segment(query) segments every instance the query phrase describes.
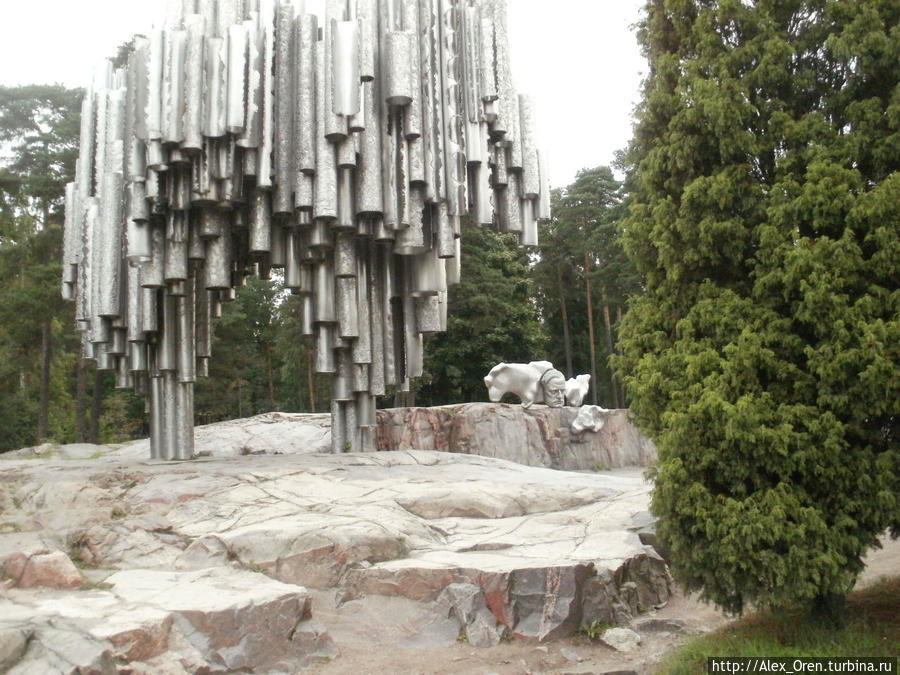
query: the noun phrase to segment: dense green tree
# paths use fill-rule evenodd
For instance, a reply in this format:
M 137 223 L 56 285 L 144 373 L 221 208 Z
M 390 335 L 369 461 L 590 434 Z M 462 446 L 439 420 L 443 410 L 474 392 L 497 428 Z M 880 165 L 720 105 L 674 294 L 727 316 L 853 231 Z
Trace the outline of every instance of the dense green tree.
M 638 35 L 651 64 L 627 160 L 632 201 L 625 224 L 627 249 L 646 281 L 646 293 L 633 300 L 619 333 L 624 354 L 616 363 L 627 382 L 638 424 L 655 438 L 660 454 L 652 502 L 678 578 L 727 610 L 739 612 L 749 603 L 807 602 L 832 616 L 862 568 L 862 557 L 886 529 L 900 526 L 900 451 L 898 447 L 900 311 L 900 5 L 894 0 L 851 2 L 828 0 L 650 0 Z
M 464 224 L 462 236 L 462 274 L 460 283 L 450 287 L 448 295 L 448 328 L 446 332 L 425 336 L 425 371 L 418 383 L 417 402 L 427 405 L 486 400 L 487 395 L 483 379 L 493 366 L 502 361 L 511 362 L 531 361 L 543 354 L 544 336 L 531 295 L 527 251 L 517 244 L 514 236 L 499 233 L 492 228 Z
M 592 395 L 600 394 L 596 400 L 610 406 L 624 405 L 618 386 L 614 386 L 607 360 L 614 351 L 616 322 L 626 298 L 639 289 L 637 271 L 625 254 L 619 239 L 622 211 L 621 186 L 607 166 L 579 170 L 574 182 L 563 191 L 554 191 L 552 198 L 553 219 L 541 225 L 539 254 L 533 270 L 536 300 L 552 339 L 546 356 L 569 376 L 590 371 L 592 375 Z M 591 358 L 598 351 L 601 358 Z
M 204 423 L 247 416 L 280 409 L 275 392 L 280 364 L 276 361 L 275 346 L 279 322 L 278 306 L 282 292 L 275 282 L 252 276 L 237 291 L 235 301 L 223 304 L 222 316 L 213 323 L 212 352 L 209 367 L 209 378 L 199 378 L 195 386 L 195 413 L 199 422 Z
M 312 337 L 302 335 L 302 309 L 299 296 L 291 295 L 277 307 L 279 318 L 275 344 L 276 359 L 279 364 L 278 377 L 278 398 L 283 410 L 306 412 L 328 412 L 332 388 L 331 376 L 327 374 L 316 374 L 314 368 L 314 342 Z
M 0 450 L 31 444 L 49 437 L 64 438 L 72 434 L 75 420 L 69 380 L 77 366 L 77 338 L 72 333 L 72 307 L 60 299 L 60 283 L 64 186 L 73 176 L 77 150 L 81 92 L 59 86 L 0 87 L 0 143 L 5 148 L 0 163 L 0 417 L 5 423 L 0 438 Z

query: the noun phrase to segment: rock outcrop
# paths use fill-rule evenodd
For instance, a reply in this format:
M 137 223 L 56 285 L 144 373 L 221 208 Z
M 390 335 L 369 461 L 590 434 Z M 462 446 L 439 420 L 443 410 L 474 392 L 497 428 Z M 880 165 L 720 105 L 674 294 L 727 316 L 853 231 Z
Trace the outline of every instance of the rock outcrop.
M 84 459 L 7 459 L 0 462 L 0 562 L 8 579 L 0 596 L 0 661 L 16 672 L 33 672 L 47 664 L 64 671 L 110 672 L 110 665 L 129 663 L 135 672 L 291 670 L 338 653 L 330 635 L 370 634 L 386 644 L 444 645 L 462 636 L 475 646 L 489 646 L 508 636 L 544 641 L 597 623 L 623 622 L 668 599 L 670 581 L 664 561 L 633 531 L 635 518 L 647 509 L 649 487 L 637 468 L 582 473 L 564 472 L 482 456 L 424 450 L 331 455 L 290 442 L 298 423 L 284 421 L 285 455 L 234 453 L 235 421 L 221 434 L 224 455 L 179 462 L 147 460 L 129 448 L 102 448 Z M 38 562 L 75 572 L 81 585 L 54 582 L 66 575 L 34 575 L 38 584 L 22 584 L 27 566 Z
M 377 444 L 379 450 L 397 450 L 416 449 L 471 454 L 504 459 L 527 465 L 566 470 L 596 470 L 650 465 L 656 458 L 656 447 L 629 422 L 627 410 L 620 409 L 599 412 L 605 419 L 598 433 L 588 429 L 580 433 L 572 432 L 572 426 L 582 409 L 574 407 L 554 408 L 538 405 L 525 409 L 518 405 L 495 403 L 470 403 L 433 407 L 394 408 L 378 411 Z

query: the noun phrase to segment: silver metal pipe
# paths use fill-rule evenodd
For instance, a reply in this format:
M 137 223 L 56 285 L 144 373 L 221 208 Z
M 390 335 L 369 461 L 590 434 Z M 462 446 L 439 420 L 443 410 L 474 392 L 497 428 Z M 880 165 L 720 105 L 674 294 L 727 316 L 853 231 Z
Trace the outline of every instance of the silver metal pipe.
M 334 93 L 332 110 L 335 114 L 347 116 L 356 114 L 360 110 L 359 89 L 360 78 L 359 59 L 359 27 L 357 21 L 344 21 L 336 20 L 332 25 L 332 38 L 333 60 L 332 85 Z
M 293 212 L 292 192 L 294 183 L 293 176 L 294 131 L 293 126 L 294 91 L 293 60 L 293 36 L 294 6 L 287 2 L 280 2 L 276 12 L 275 81 L 275 112 L 274 179 L 275 187 L 272 206 L 273 214 L 289 214 Z
M 521 245 L 526 246 L 538 246 L 538 229 L 537 220 L 535 217 L 535 201 L 526 197 L 521 200 L 520 211 L 522 222 L 522 230 Z
M 338 277 L 336 281 L 335 309 L 338 321 L 339 337 L 346 339 L 354 339 L 359 337 L 359 325 L 357 291 L 357 281 L 355 277 Z
M 162 320 L 159 326 L 159 339 L 157 359 L 157 367 L 161 372 L 170 371 L 175 372 L 178 364 L 177 321 L 176 297 L 166 293 L 162 296 Z
M 209 291 L 202 287 L 195 284 L 195 348 L 197 359 L 208 359 L 211 355 L 211 321 Z
M 313 210 L 312 214 L 315 219 L 337 219 L 337 183 L 335 150 L 326 137 L 329 121 L 333 115 L 327 107 L 326 87 L 319 87 L 316 94 L 316 155 L 315 190 Z M 315 54 L 316 64 L 316 82 L 325 82 L 326 51 L 322 40 L 316 44 Z
M 314 265 L 315 283 L 315 309 L 314 316 L 316 324 L 327 323 L 337 323 L 335 304 L 335 291 L 334 258 L 332 252 L 326 252 L 322 260 Z
M 195 325 L 194 308 L 195 310 L 194 284 L 192 279 L 187 279 L 186 284 L 186 294 L 176 298 L 176 305 L 178 336 L 178 356 L 177 367 L 178 379 L 180 383 L 194 382 L 196 378 L 195 371 L 196 350 Z M 201 289 L 201 293 L 206 294 L 205 289 Z
M 272 215 L 271 210 L 271 193 L 257 189 L 250 197 L 249 249 L 249 253 L 268 253 L 271 248 Z
M 346 402 L 356 400 L 352 389 L 352 369 L 353 365 L 348 349 L 336 349 L 336 355 L 337 371 L 333 379 L 332 400 L 335 401 Z
M 179 439 L 177 420 L 178 420 L 178 403 L 179 387 L 175 371 L 167 371 L 162 373 L 163 395 L 163 414 L 164 420 L 161 458 L 168 460 L 177 458 L 177 451 Z
M 223 137 L 226 132 L 225 106 L 226 84 L 225 80 L 227 55 L 227 43 L 222 37 L 207 37 L 206 41 L 205 62 L 205 87 L 206 93 L 203 114 L 204 125 L 203 130 L 204 135 L 213 138 Z
M 347 136 L 348 129 L 346 117 L 336 113 L 334 101 L 336 92 L 334 79 L 335 67 L 334 42 L 334 26 L 336 22 L 332 19 L 342 20 L 347 0 L 326 0 L 326 15 L 330 19 L 325 21 L 322 28 L 323 37 L 318 46 L 323 53 L 323 77 L 317 80 L 321 85 L 324 96 L 322 115 L 318 115 L 319 133 L 324 129 L 324 135 L 330 142 L 338 142 Z
M 177 382 L 175 391 L 176 397 L 175 419 L 173 424 L 176 428 L 175 446 L 172 453 L 173 458 L 184 460 L 192 459 L 194 450 L 194 413 L 193 382 Z
M 268 2 L 261 6 L 260 19 L 262 38 L 262 62 L 261 66 L 262 78 L 262 100 L 258 154 L 257 188 L 272 188 L 272 173 L 273 151 L 275 140 L 275 84 L 274 79 L 275 57 L 275 12 L 273 3 Z
M 357 0 L 356 6 L 358 23 L 360 28 L 359 65 L 360 79 L 364 82 L 369 82 L 375 79 L 377 71 L 378 35 L 378 13 L 377 0 Z
M 380 214 L 383 210 L 383 206 L 381 146 L 381 132 L 379 122 L 379 106 L 376 100 L 376 82 L 367 82 L 363 87 L 363 107 L 370 119 L 365 130 L 359 133 L 360 145 L 360 158 L 356 174 L 355 187 L 356 214 Z
M 369 246 L 368 263 L 368 289 L 367 298 L 370 315 L 371 341 L 370 392 L 374 395 L 385 395 L 385 361 L 384 328 L 387 322 L 385 319 L 381 264 L 378 244 L 374 242 Z
M 264 36 L 258 11 L 249 11 L 250 17 L 244 21 L 244 26 L 247 36 L 247 87 L 245 101 L 244 127 L 236 141 L 239 146 L 249 149 L 258 147 L 260 140 L 262 97 Z M 256 153 L 252 153 L 252 157 L 256 158 Z
M 234 134 L 240 134 L 244 131 L 246 120 L 245 92 L 247 85 L 247 72 L 248 38 L 247 27 L 242 23 L 229 26 L 227 36 L 227 77 L 226 100 L 226 127 L 228 132 Z
M 353 169 L 348 167 L 343 167 L 338 169 L 339 176 L 338 187 L 338 197 L 337 220 L 333 223 L 333 227 L 337 230 L 351 230 L 355 231 L 356 227 L 354 205 Z
M 185 21 L 186 39 L 185 49 L 184 96 L 184 137 L 181 146 L 185 151 L 199 152 L 203 146 L 202 132 L 204 56 L 204 33 L 205 27 L 202 15 L 194 14 L 186 17 Z
M 164 387 L 162 376 L 158 373 L 150 377 L 150 437 L 151 459 L 163 459 L 163 446 L 165 430 L 164 421 L 164 395 L 163 391 Z
M 286 244 L 286 231 L 279 221 L 272 221 L 271 228 L 270 240 L 271 246 L 269 256 L 269 263 L 271 267 L 278 268 L 284 268 L 287 259 Z
M 332 400 L 331 405 L 331 428 L 332 450 L 332 454 L 339 454 L 348 451 L 347 436 L 347 429 L 344 408 L 337 400 Z
M 184 211 L 169 211 L 166 235 L 164 276 L 167 282 L 185 280 L 188 276 L 188 237 L 186 217 Z
M 297 23 L 297 36 L 295 54 L 295 70 L 297 77 L 295 84 L 295 135 L 297 170 L 306 179 L 316 171 L 316 133 L 317 129 L 316 108 L 316 94 L 318 85 L 316 78 L 316 47 L 318 27 L 317 16 L 310 14 L 302 14 Z M 303 207 L 312 203 L 304 201 Z M 295 202 L 295 206 L 301 206 Z
M 158 312 L 158 289 L 142 287 L 141 298 L 141 331 L 146 334 L 159 331 Z
M 226 290 L 231 288 L 232 282 L 231 276 L 233 251 L 230 227 L 227 227 L 221 236 L 207 239 L 207 258 L 204 267 L 204 287 L 211 290 Z
M 412 62 L 417 51 L 414 32 L 407 30 L 393 30 L 387 32 L 385 36 L 385 52 L 384 57 L 387 64 L 386 74 L 385 99 L 388 104 L 395 106 L 407 106 L 413 101 L 414 93 L 412 74 Z
M 284 231 L 286 235 L 285 244 L 285 261 L 284 284 L 285 288 L 299 291 L 302 285 L 301 278 L 301 268 L 298 249 L 299 241 L 299 235 L 294 229 L 289 229 Z
M 185 109 L 185 100 L 184 95 L 185 81 L 186 32 L 182 30 L 172 30 L 165 33 L 165 46 L 166 50 L 164 68 L 163 110 L 164 120 L 163 139 L 165 143 L 180 144 L 184 139 L 184 128 L 183 124 Z
M 546 165 L 545 155 L 538 150 L 538 162 L 540 177 L 540 190 L 537 213 L 537 218 L 541 220 L 549 220 L 551 217 L 550 192 L 549 177 Z
M 315 352 L 316 360 L 315 371 L 318 373 L 336 373 L 336 365 L 333 347 L 336 330 L 336 326 L 332 324 L 317 323 L 314 328 L 315 332 L 316 346 Z

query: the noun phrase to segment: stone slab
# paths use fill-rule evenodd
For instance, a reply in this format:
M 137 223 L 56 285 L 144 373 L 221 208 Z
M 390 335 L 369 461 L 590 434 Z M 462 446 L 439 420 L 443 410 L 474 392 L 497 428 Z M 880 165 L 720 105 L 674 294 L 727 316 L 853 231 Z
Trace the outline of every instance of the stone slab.
M 470 403 L 433 407 L 394 408 L 378 411 L 377 444 L 379 450 L 395 450 L 416 449 L 472 454 L 510 460 L 526 465 L 568 470 L 604 470 L 616 468 L 649 466 L 656 458 L 656 449 L 650 440 L 642 436 L 629 420 L 627 410 L 603 410 L 596 413 L 604 419 L 600 430 L 575 433 L 572 428 L 581 408 L 574 407 L 552 408 L 542 405 L 535 405 L 527 409 L 515 404 L 487 403 Z
M 0 560 L 48 543 L 85 568 L 86 586 L 83 590 L 9 589 L 0 617 L 18 617 L 8 630 L 49 631 L 37 617 L 55 615 L 85 649 L 85 664 L 106 654 L 167 673 L 200 668 L 239 668 L 248 653 L 271 652 L 273 659 L 297 660 L 322 651 L 313 631 L 301 656 L 286 642 L 268 643 L 261 637 L 243 639 L 233 616 L 253 617 L 251 624 L 282 626 L 260 606 L 281 607 L 273 615 L 325 617 L 344 638 L 380 632 L 383 644 L 426 645 L 448 644 L 464 633 L 475 644 L 493 644 L 502 636 L 548 641 L 596 621 L 627 623 L 643 610 L 667 600 L 670 580 L 663 560 L 633 532 L 634 518 L 648 508 L 649 488 L 639 467 L 599 472 L 567 472 L 478 455 L 422 450 L 333 455 L 317 451 L 277 454 L 277 448 L 263 455 L 237 454 L 177 462 L 152 461 L 118 447 L 77 460 L 48 456 L 0 460 L 0 493 L 6 517 L 24 525 L 26 532 L 0 534 Z M 471 590 L 469 605 L 447 598 L 446 587 Z M 202 606 L 202 615 L 165 602 L 168 596 Z M 270 584 L 293 589 L 284 599 L 269 592 Z M 320 607 L 301 600 L 308 587 Z M 213 623 L 228 626 L 229 637 L 215 633 Z M 20 661 L 45 658 L 30 649 Z M 219 607 L 219 596 L 239 599 Z M 253 430 L 261 423 L 255 418 L 247 423 Z M 226 434 L 237 437 L 238 422 Z

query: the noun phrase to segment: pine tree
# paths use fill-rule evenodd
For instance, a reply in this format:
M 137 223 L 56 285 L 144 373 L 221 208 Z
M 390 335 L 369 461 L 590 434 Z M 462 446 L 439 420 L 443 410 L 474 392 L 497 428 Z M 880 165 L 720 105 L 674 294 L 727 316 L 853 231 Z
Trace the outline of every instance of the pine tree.
M 499 233 L 492 228 L 475 226 L 465 223 L 462 234 L 462 267 L 461 282 L 450 287 L 448 295 L 448 328 L 446 332 L 426 336 L 425 344 L 424 375 L 418 382 L 418 401 L 424 405 L 487 400 L 487 394 L 482 378 L 499 362 L 526 362 L 538 359 L 543 352 L 544 337 L 531 296 L 527 251 L 516 244 L 513 236 Z
M 568 376 L 588 372 L 592 374 L 591 396 L 599 395 L 599 403 L 617 407 L 624 404 L 618 386 L 613 384 L 606 360 L 615 351 L 614 318 L 628 297 L 638 291 L 638 277 L 635 267 L 626 256 L 619 239 L 622 214 L 622 186 L 607 166 L 579 170 L 574 182 L 564 190 L 554 192 L 552 207 L 553 218 L 541 226 L 539 257 L 532 271 L 538 305 L 552 337 L 547 357 Z
M 615 362 L 628 385 L 637 422 L 656 440 L 660 456 L 652 502 L 661 535 L 671 546 L 676 577 L 727 610 L 739 613 L 749 601 L 775 605 L 799 600 L 832 614 L 862 568 L 862 557 L 887 528 L 900 529 L 900 451 L 898 447 L 900 311 L 900 5 L 894 0 L 859 2 L 812 0 L 650 0 L 639 37 L 651 64 L 627 160 L 632 201 L 625 224 L 627 249 L 645 279 L 646 293 L 632 302 L 620 332 L 624 355 Z
M 0 87 L 0 142 L 5 147 L 0 167 L 0 420 L 0 451 L 31 444 L 52 437 L 63 439 L 74 433 L 74 413 L 68 381 L 75 373 L 78 341 L 73 332 L 73 308 L 60 297 L 64 184 L 73 178 L 77 150 L 81 91 L 55 86 L 34 85 L 23 87 Z

